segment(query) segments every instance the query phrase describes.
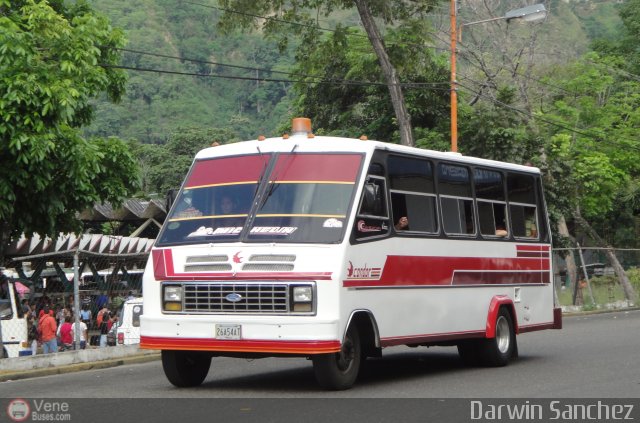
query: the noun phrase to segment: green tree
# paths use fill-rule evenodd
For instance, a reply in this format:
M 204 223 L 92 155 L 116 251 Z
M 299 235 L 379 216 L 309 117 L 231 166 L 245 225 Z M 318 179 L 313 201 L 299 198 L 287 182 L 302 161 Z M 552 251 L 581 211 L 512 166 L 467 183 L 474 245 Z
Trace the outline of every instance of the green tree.
M 171 189 L 179 188 L 182 183 L 197 152 L 216 143 L 225 144 L 239 140 L 230 129 L 206 128 L 178 128 L 170 134 L 166 144 L 160 145 L 132 143 L 132 150 L 138 161 L 141 172 L 141 185 L 145 195 L 155 195 L 164 196 Z
M 294 90 L 298 95 L 295 100 L 295 114 L 313 117 L 314 132 L 355 137 L 363 134 L 372 139 L 397 142 L 400 138 L 388 89 L 381 81 L 382 73 L 374 53 L 360 31 L 349 29 L 334 32 L 319 42 L 313 52 L 297 65 L 294 73 L 304 75 L 323 75 L 322 80 L 310 76 L 295 85 Z M 428 36 L 428 26 L 417 23 L 388 31 L 385 41 L 396 46 L 391 52 L 390 58 L 402 79 L 412 82 L 405 89 L 405 104 L 412 117 L 416 143 L 422 147 L 433 147 L 447 137 L 449 108 L 449 79 L 448 60 L 423 47 L 420 40 Z
M 311 14 L 329 16 L 334 10 L 344 10 L 356 8 L 386 84 L 394 114 L 400 142 L 405 145 L 415 145 L 412 129 L 411 115 L 406 105 L 399 71 L 390 57 L 390 48 L 385 44 L 379 22 L 399 26 L 425 17 L 441 0 L 410 0 L 401 2 L 386 0 L 296 0 L 284 2 L 280 1 L 252 0 L 224 0 L 220 2 L 225 8 L 243 12 L 239 14 L 225 11 L 221 19 L 221 28 L 228 29 L 236 27 L 249 28 L 258 26 L 261 20 L 263 31 L 268 35 L 275 35 L 279 37 L 281 45 L 285 45 L 291 35 L 300 36 L 302 40 L 297 51 L 297 62 L 302 62 L 314 51 L 319 43 L 321 29 Z M 281 25 L 283 20 L 296 22 L 298 24 L 285 28 Z M 268 17 L 264 19 L 257 16 Z
M 118 62 L 119 57 L 111 47 L 123 46 L 124 38 L 121 31 L 111 28 L 106 18 L 94 13 L 84 1 L 68 5 L 61 1 L 50 2 L 33 0 L 17 1 L 0 0 L 0 155 L 0 260 L 3 260 L 3 249 L 10 237 L 23 232 L 54 236 L 59 232 L 81 230 L 81 223 L 76 218 L 76 213 L 99 201 L 117 202 L 132 193 L 137 183 L 137 167 L 125 143 L 115 138 L 85 139 L 79 135 L 79 128 L 91 121 L 93 112 L 90 101 L 102 92 L 115 101 L 122 95 L 125 79 L 123 72 L 107 67 Z
M 546 151 L 552 183 L 548 188 L 554 197 L 564 199 L 563 203 L 556 203 L 555 207 L 564 206 L 561 214 L 572 217 L 581 228 L 599 247 L 611 248 L 610 240 L 604 239 L 595 228 L 598 223 L 613 218 L 617 205 L 623 203 L 630 205 L 629 193 L 632 189 L 632 182 L 640 177 L 640 144 L 636 135 L 640 125 L 640 83 L 624 71 L 625 59 L 615 56 L 602 57 L 592 53 L 575 63 L 570 64 L 561 72 L 556 72 L 557 77 L 553 82 L 555 86 L 564 88 L 543 116 L 546 121 L 555 123 L 551 128 L 551 140 Z M 607 250 L 608 257 L 618 276 L 628 299 L 634 300 L 635 293 L 621 265 L 611 250 Z

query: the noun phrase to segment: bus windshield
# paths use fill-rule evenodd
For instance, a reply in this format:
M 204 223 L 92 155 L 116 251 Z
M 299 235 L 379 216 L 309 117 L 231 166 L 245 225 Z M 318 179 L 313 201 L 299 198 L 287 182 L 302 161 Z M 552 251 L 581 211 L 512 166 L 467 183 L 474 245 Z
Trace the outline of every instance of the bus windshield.
M 276 242 L 333 243 L 341 241 L 344 235 L 348 213 L 353 202 L 356 181 L 362 162 L 362 154 L 302 153 L 280 153 L 210 159 L 196 162 L 176 200 L 158 241 L 158 245 L 179 244 L 236 242 L 241 241 Z

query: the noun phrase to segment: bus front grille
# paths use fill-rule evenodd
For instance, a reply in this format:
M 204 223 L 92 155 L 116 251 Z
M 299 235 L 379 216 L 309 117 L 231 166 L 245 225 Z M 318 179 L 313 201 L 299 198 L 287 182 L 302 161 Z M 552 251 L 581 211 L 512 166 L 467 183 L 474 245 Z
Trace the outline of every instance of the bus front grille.
M 238 284 L 194 283 L 184 285 L 184 312 L 206 313 L 217 312 L 231 313 L 235 312 L 244 313 L 289 313 L 289 290 L 287 285 L 259 283 L 251 284 Z

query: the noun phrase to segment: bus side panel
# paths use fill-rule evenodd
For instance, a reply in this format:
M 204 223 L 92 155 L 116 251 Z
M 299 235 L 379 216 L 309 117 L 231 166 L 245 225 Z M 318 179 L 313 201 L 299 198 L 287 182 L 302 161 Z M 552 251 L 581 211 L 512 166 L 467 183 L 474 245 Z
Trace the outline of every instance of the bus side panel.
M 343 314 L 347 316 L 352 309 L 369 309 L 377 321 L 382 345 L 392 345 L 485 336 L 489 309 L 492 299 L 497 296 L 504 296 L 513 303 L 518 326 L 530 330 L 541 329 L 553 324 L 553 287 L 549 281 L 550 269 L 549 259 L 519 257 L 515 243 L 494 242 L 489 249 L 485 241 L 432 240 L 405 238 L 391 238 L 377 242 L 371 242 L 353 246 L 346 257 L 349 264 L 342 283 L 345 289 Z

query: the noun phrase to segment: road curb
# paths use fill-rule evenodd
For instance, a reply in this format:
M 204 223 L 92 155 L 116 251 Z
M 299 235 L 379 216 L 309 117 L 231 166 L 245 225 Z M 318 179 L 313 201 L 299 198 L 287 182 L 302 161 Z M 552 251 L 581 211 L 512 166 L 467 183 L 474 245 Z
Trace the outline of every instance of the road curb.
M 86 370 L 91 370 L 109 368 L 127 364 L 135 364 L 153 361 L 160 359 L 160 353 L 153 353 L 126 357 L 122 357 L 106 360 L 80 363 L 22 371 L 17 372 L 5 371 L 0 371 L 0 382 L 4 382 L 31 378 L 69 373 Z
M 636 311 L 640 310 L 640 305 L 635 307 L 624 308 L 616 309 L 593 310 L 583 311 L 578 311 L 564 312 L 562 313 L 563 317 L 584 316 L 601 314 L 616 313 L 632 311 Z

